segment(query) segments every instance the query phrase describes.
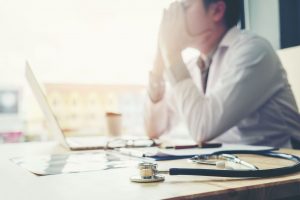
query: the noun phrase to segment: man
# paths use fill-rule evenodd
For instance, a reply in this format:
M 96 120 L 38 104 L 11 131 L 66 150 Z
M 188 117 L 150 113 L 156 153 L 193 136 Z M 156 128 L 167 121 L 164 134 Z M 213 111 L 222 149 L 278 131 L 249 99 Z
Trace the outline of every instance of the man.
M 279 59 L 269 43 L 264 39 L 249 32 L 239 30 L 236 26 L 239 20 L 239 0 L 185 0 L 181 2 L 173 2 L 164 13 L 160 28 L 157 54 L 153 69 L 150 73 L 148 92 L 150 97 L 146 105 L 145 123 L 148 134 L 151 138 L 156 138 L 169 131 L 176 125 L 181 118 L 185 123 L 193 139 L 199 144 L 210 141 L 226 143 L 233 143 L 257 145 L 267 145 L 277 147 L 291 147 L 291 138 L 300 139 L 300 118 L 296 104 L 284 70 Z M 186 47 L 192 47 L 200 50 L 200 56 L 191 62 L 185 63 L 182 58 L 181 53 Z M 170 90 L 166 89 L 165 80 L 170 83 Z

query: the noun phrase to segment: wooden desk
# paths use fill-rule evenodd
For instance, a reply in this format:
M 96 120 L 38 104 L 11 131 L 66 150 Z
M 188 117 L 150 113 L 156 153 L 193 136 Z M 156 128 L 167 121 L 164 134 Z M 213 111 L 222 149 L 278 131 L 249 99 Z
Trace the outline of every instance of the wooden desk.
M 14 164 L 8 159 L 17 156 L 37 154 L 62 153 L 67 151 L 51 141 L 46 143 L 36 143 L 14 144 L 0 145 L 0 199 L 7 200 L 73 200 L 86 199 L 90 200 L 109 199 L 140 199 L 144 200 L 163 199 L 218 199 L 222 200 L 231 199 L 244 199 L 242 200 L 266 199 L 300 199 L 300 173 L 278 178 L 260 179 L 235 179 L 210 177 L 182 176 L 167 176 L 165 182 L 145 184 L 131 183 L 129 179 L 131 175 L 138 174 L 135 167 L 74 174 L 67 174 L 48 176 L 36 176 Z M 256 159 L 252 157 L 248 157 L 247 159 L 261 167 L 267 167 L 282 164 L 280 160 L 264 159 Z M 158 167 L 161 169 L 173 166 L 178 167 L 182 166 L 187 167 L 192 167 L 192 163 L 188 163 L 184 160 L 160 162 Z M 284 150 L 287 152 L 300 155 L 300 151 L 288 150 Z

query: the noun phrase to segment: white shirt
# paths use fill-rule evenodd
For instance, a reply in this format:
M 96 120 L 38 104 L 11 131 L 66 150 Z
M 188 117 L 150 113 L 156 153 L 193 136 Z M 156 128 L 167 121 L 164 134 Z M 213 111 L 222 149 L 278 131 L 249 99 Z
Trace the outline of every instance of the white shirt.
M 184 121 L 193 139 L 199 143 L 206 141 L 256 145 L 267 145 L 277 147 L 291 147 L 290 140 L 292 136 L 300 141 L 300 117 L 294 97 L 287 79 L 286 73 L 281 64 L 280 60 L 271 46 L 266 40 L 249 32 L 240 30 L 236 28 L 231 28 L 224 37 L 213 55 L 207 82 L 206 93 L 203 92 L 201 73 L 196 63 L 197 59 L 183 66 L 172 66 L 167 73 L 167 80 L 172 84 L 172 90 L 167 91 L 161 101 L 154 103 L 149 99 L 146 103 L 145 118 L 146 127 L 149 135 L 158 136 L 172 129 L 180 120 Z

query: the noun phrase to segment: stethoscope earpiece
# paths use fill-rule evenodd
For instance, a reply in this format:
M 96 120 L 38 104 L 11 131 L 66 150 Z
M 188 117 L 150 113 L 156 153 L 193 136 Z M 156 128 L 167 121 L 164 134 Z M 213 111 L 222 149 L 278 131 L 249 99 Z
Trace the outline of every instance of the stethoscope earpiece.
M 219 169 L 225 169 L 226 167 L 226 163 L 223 161 L 217 161 L 216 163 L 216 167 Z

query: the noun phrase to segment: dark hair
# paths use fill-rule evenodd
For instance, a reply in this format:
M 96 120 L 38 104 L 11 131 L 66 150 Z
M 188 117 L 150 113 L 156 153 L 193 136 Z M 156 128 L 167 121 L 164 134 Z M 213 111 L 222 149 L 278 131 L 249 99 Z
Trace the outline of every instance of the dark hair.
M 238 24 L 239 20 L 240 20 L 241 10 L 241 0 L 203 0 L 204 4 L 205 7 L 208 8 L 210 4 L 220 1 L 224 1 L 224 2 L 226 5 L 226 9 L 224 18 L 227 28 L 230 28 Z

